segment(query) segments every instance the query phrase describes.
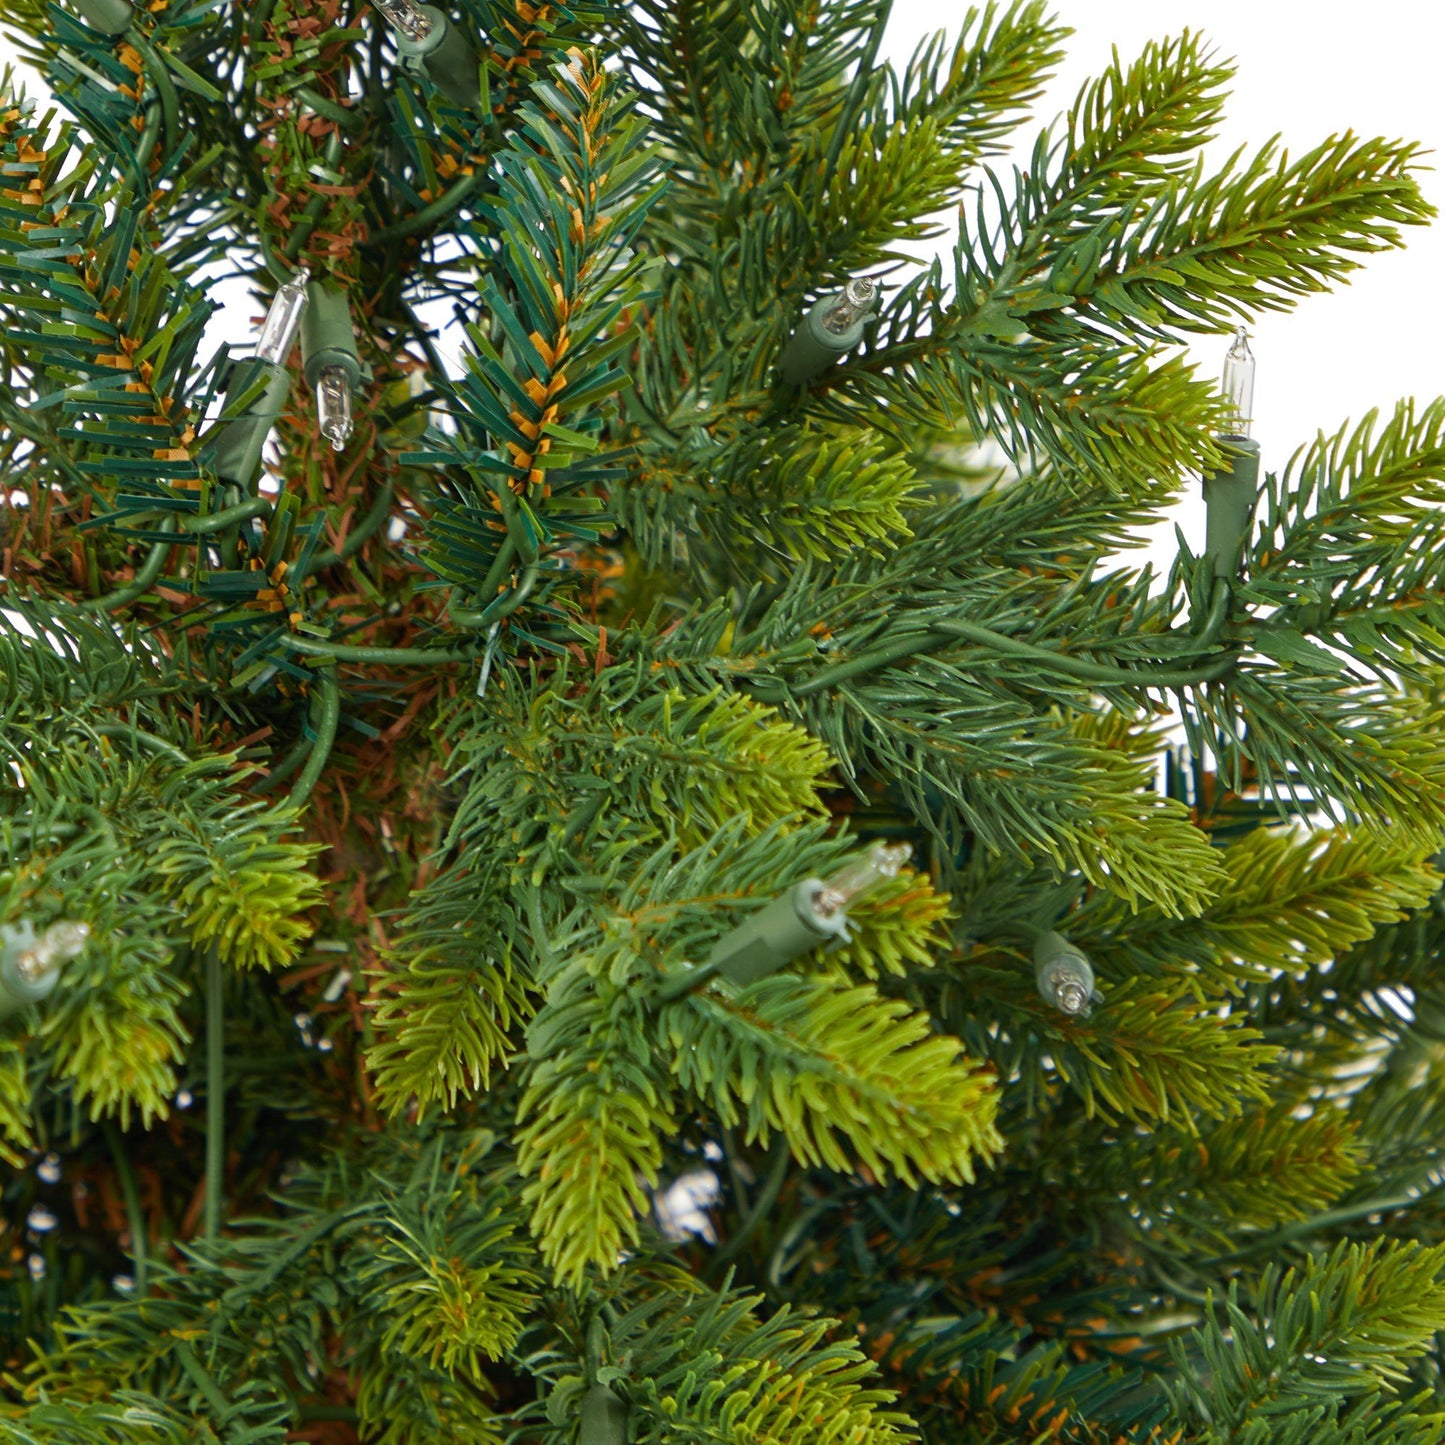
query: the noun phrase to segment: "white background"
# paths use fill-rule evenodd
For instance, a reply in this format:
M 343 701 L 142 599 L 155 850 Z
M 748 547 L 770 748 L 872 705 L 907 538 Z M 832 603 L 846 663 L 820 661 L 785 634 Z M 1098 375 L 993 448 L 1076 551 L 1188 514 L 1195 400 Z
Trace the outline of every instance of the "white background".
M 1066 107 L 1083 83 L 1107 64 L 1113 45 L 1127 62 L 1148 39 L 1200 29 L 1220 54 L 1239 63 L 1224 130 L 1213 150 L 1219 160 L 1240 144 L 1256 146 L 1278 132 L 1295 154 L 1342 130 L 1414 140 L 1434 148 L 1445 135 L 1445 8 L 1422 0 L 1377 0 L 1369 6 L 1262 0 L 1058 0 L 1054 12 L 1073 29 L 1066 62 L 1017 136 L 1025 153 L 1040 123 Z M 1293 312 L 1263 315 L 1252 327 L 1259 370 L 1254 426 L 1268 469 L 1278 469 L 1296 447 L 1375 406 L 1386 408 L 1411 393 L 1425 402 L 1443 390 L 1440 334 L 1445 315 L 1445 223 L 1408 231 L 1408 249 L 1369 257 L 1350 285 L 1302 301 Z M 881 54 L 901 69 L 923 36 L 939 28 L 954 35 L 966 11 L 963 5 L 897 0 Z M 254 308 L 239 287 L 233 303 L 213 323 L 211 337 L 245 345 Z M 1226 340 L 1201 337 L 1190 350 L 1210 376 L 1217 375 Z M 1186 498 L 1178 515 L 1192 537 L 1202 525 L 1197 498 Z M 1427 196 L 1445 208 L 1445 178 L 1433 171 L 1422 177 Z M 1165 564 L 1173 544 L 1162 535 L 1151 552 Z M 11 45 L 0 37 L 0 59 L 13 58 Z M 38 79 L 26 77 L 33 94 L 45 94 Z

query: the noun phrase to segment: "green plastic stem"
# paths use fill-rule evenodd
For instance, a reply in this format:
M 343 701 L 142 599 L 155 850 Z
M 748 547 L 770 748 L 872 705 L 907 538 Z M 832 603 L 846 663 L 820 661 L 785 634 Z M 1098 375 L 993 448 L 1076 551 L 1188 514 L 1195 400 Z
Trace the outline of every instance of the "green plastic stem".
M 480 614 L 479 625 L 484 626 L 506 617 L 519 608 L 533 589 L 540 568 L 535 562 L 527 565 L 515 587 L 500 595 L 485 607 Z
M 357 129 L 361 122 L 357 113 L 330 100 L 306 86 L 297 86 L 292 93 L 310 109 L 318 115 L 333 122 L 349 132 Z
M 733 1259 L 753 1236 L 776 1201 L 786 1177 L 790 1156 L 786 1140 L 780 1136 L 774 1140 L 772 1163 L 762 1189 L 739 1228 L 712 1256 L 712 1263 L 717 1266 Z
M 77 604 L 80 608 L 90 611 L 110 611 L 127 604 L 144 594 L 154 584 L 162 569 L 167 553 L 173 544 L 169 542 L 156 542 L 131 581 L 120 588 L 96 598 L 84 599 Z M 174 520 L 168 517 L 161 522 L 160 526 L 163 531 L 173 531 L 175 526 Z
M 324 209 L 332 198 L 324 192 L 317 192 L 306 205 L 291 232 L 283 249 L 283 255 L 288 261 L 296 262 L 311 232 Z M 324 154 L 324 165 L 334 170 L 341 156 L 343 143 L 341 134 L 338 129 L 329 136 Z
M 147 1290 L 148 1261 L 146 1227 L 135 1177 L 119 1130 L 111 1119 L 103 1121 L 103 1129 L 121 1188 L 127 1216 L 127 1226 L 131 1239 L 131 1251 L 134 1275 L 134 1298 L 144 1298 Z
M 188 514 L 162 513 L 173 518 L 182 532 L 193 535 L 218 532 L 234 524 L 272 513 L 273 503 L 269 497 L 257 496 L 227 508 L 201 516 Z M 123 519 L 129 526 L 150 520 L 157 515 L 154 511 L 126 514 Z
M 148 189 L 148 170 L 150 159 L 159 140 L 162 124 L 162 114 L 159 102 L 153 95 L 146 107 L 145 118 L 132 163 L 134 171 L 130 183 L 138 194 Z
M 254 790 L 258 794 L 263 794 L 272 790 L 293 773 L 312 750 L 315 740 L 307 737 L 303 734 L 288 751 L 282 761 L 270 770 L 266 777 L 256 784 Z
M 316 706 L 315 739 L 302 772 L 287 797 L 287 806 L 298 809 L 304 805 L 318 781 L 328 759 L 338 729 L 340 710 L 340 693 L 334 668 L 326 668 L 320 675 L 321 688 Z
M 822 671 L 792 689 L 770 680 L 754 690 L 760 699 L 769 701 L 810 696 L 905 658 L 939 648 L 956 639 L 975 642 L 998 654 L 1023 658 L 1066 676 L 1116 687 L 1185 687 L 1218 679 L 1234 669 L 1237 660 L 1232 654 L 1196 668 L 1147 670 L 1112 667 L 1062 655 L 957 619 L 939 619 L 920 632 L 909 634 Z
M 963 621 L 950 619 L 935 625 L 952 635 L 976 642 L 998 652 L 1027 659 L 1081 679 L 1119 686 L 1189 686 L 1218 679 L 1234 668 L 1236 660 L 1232 655 L 1196 668 L 1140 670 L 1109 666 L 1063 656 L 1047 649 L 1033 646 Z
M 154 85 L 159 96 L 168 148 L 172 150 L 179 142 L 181 133 L 180 128 L 179 103 L 176 90 L 162 58 L 150 41 L 137 31 L 131 31 L 130 40 L 141 55 L 148 78 Z
M 262 516 L 269 516 L 275 507 L 271 498 L 259 495 L 203 517 L 184 518 L 181 525 L 184 531 L 195 534 L 208 534 L 218 532 L 238 523 Z
M 1199 647 L 1208 647 L 1214 644 L 1229 616 L 1232 599 L 1232 591 L 1227 581 L 1216 577 L 1210 592 L 1209 608 L 1200 627 L 1192 635 L 1192 639 Z
M 440 380 L 445 380 L 448 374 L 445 366 L 433 342 L 431 332 L 419 318 L 413 308 L 404 299 L 400 304 L 404 313 L 411 325 L 413 333 L 426 353 L 435 376 Z
M 448 663 L 472 660 L 475 656 L 474 649 L 458 650 L 399 648 L 390 648 L 382 646 L 354 646 L 315 639 L 283 632 L 279 638 L 281 645 L 289 650 L 313 656 L 333 658 L 339 661 L 408 664 Z
M 425 229 L 444 218 L 459 207 L 477 191 L 495 189 L 495 183 L 485 171 L 477 171 L 455 183 L 441 196 L 414 214 L 389 226 L 370 234 L 362 244 L 364 249 L 382 246 Z
M 1385 1198 L 1374 1198 L 1314 1215 L 1257 1237 L 1243 1249 L 1201 1260 L 1197 1263 L 1200 1269 L 1235 1264 L 1261 1253 L 1272 1253 L 1297 1240 L 1327 1233 L 1338 1227 L 1375 1214 L 1384 1215 L 1425 1203 L 1429 1195 L 1423 1193 Z
M 450 619 L 460 627 L 474 629 L 483 626 L 483 612 L 478 609 L 465 607 L 461 602 L 459 592 L 454 589 L 448 598 L 447 613 Z
M 355 553 L 366 542 L 389 515 L 396 485 L 395 477 L 387 479 L 377 497 L 362 519 L 347 534 L 338 548 L 324 550 L 313 555 L 310 564 L 311 571 L 316 572 L 345 560 Z
M 205 968 L 207 1110 L 205 1150 L 205 1188 L 203 1218 L 203 1233 L 207 1242 L 214 1245 L 219 1235 L 225 1156 L 224 1111 L 225 1104 L 224 1031 L 225 1016 L 222 967 L 218 948 L 212 946 L 207 950 Z
M 92 726 L 90 731 L 100 736 L 125 739 L 136 743 L 154 752 L 167 756 L 181 764 L 187 764 L 192 760 L 183 750 L 168 741 L 139 729 L 119 724 L 102 724 Z

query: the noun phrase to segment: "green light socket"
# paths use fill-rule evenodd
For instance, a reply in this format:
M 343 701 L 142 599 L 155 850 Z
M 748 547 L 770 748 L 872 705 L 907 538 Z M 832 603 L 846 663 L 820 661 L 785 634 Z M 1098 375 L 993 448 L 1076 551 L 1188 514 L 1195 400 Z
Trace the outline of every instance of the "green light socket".
M 1247 438 L 1223 437 L 1219 440 L 1234 454 L 1229 469 L 1204 475 L 1203 492 L 1206 508 L 1206 531 L 1205 554 L 1212 560 L 1214 576 L 1229 579 L 1236 578 L 1240 570 L 1242 555 L 1259 489 L 1260 451 L 1258 443 Z
M 422 5 L 420 10 L 432 20 L 432 28 L 422 40 L 413 40 L 405 36 L 398 36 L 398 50 L 403 66 L 414 74 L 425 74 L 438 89 L 461 109 L 476 110 L 481 99 L 478 77 L 478 58 L 467 39 L 441 10 L 432 5 Z
M 847 937 L 847 916 L 840 910 L 826 917 L 818 913 L 813 902 L 824 885 L 817 879 L 806 879 L 759 910 L 718 941 L 708 962 L 732 983 L 741 988 L 775 973 L 795 959 L 824 942 Z
M 578 1445 L 625 1445 L 627 1438 L 627 1406 L 604 1385 L 592 1384 L 583 1396 L 579 1410 L 579 1422 Z
M 301 339 L 304 377 L 308 386 L 314 388 L 321 371 L 329 367 L 340 367 L 348 374 L 350 387 L 354 392 L 362 377 L 347 292 L 328 282 L 313 281 L 308 286 L 308 303 L 301 322 Z
M 28 980 L 17 971 L 15 965 L 18 956 L 37 942 L 37 935 L 28 920 L 22 919 L 17 924 L 0 927 L 0 1020 L 5 1019 L 31 1004 L 40 1001 L 52 992 L 59 980 L 59 968 L 54 969 L 37 980 Z
M 779 373 L 784 384 L 790 386 L 802 385 L 815 379 L 861 342 L 870 315 L 860 315 L 844 333 L 835 333 L 824 327 L 823 318 L 837 302 L 837 295 L 828 295 L 813 304 L 785 347 L 779 361 Z
M 1036 983 L 1041 996 L 1065 1014 L 1077 1017 L 1087 1015 L 1095 996 L 1095 976 L 1087 956 L 1064 936 L 1047 930 L 1036 937 L 1033 950 Z
M 129 0 L 74 0 L 74 8 L 90 28 L 108 36 L 119 37 L 129 30 L 135 19 L 135 9 Z
M 246 357 L 234 364 L 227 387 L 227 398 L 241 394 L 255 379 L 259 369 L 267 378 L 266 388 L 242 416 L 229 424 L 218 440 L 213 466 L 219 479 L 237 486 L 247 495 L 254 495 L 266 439 L 289 398 L 291 375 L 284 366 Z

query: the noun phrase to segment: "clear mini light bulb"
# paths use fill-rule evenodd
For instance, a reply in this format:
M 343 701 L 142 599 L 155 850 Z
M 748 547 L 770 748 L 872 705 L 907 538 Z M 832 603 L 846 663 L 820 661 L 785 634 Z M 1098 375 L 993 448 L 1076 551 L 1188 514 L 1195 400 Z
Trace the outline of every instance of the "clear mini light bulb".
M 82 952 L 92 930 L 86 922 L 65 921 L 53 924 L 31 945 L 16 955 L 14 962 L 15 973 L 28 984 L 37 984 L 65 962 L 75 958 Z
M 877 283 L 871 278 L 858 278 L 849 281 L 822 318 L 822 327 L 831 333 L 841 335 L 847 332 L 859 317 L 868 313 L 872 306 L 878 289 Z
M 1255 359 L 1250 349 L 1246 329 L 1241 326 L 1236 331 L 1233 343 L 1225 359 L 1222 381 L 1222 389 L 1232 413 L 1226 435 L 1241 438 L 1249 438 L 1252 419 L 1255 378 Z
M 339 366 L 326 366 L 319 372 L 315 387 L 320 431 L 330 442 L 336 452 L 343 450 L 353 428 L 350 379 L 345 369 Z
M 292 279 L 278 288 L 268 310 L 256 348 L 256 357 L 274 365 L 284 365 L 291 351 L 307 302 L 308 270 L 302 267 Z
M 1085 955 L 1064 937 L 1054 932 L 1045 932 L 1035 940 L 1034 955 L 1036 982 L 1040 995 L 1063 1014 L 1072 1017 L 1083 1017 L 1089 1013 L 1095 996 L 1095 979 L 1091 964 Z
M 1045 975 L 1042 987 L 1043 996 L 1061 1012 L 1070 1016 L 1079 1016 L 1086 1012 L 1089 1006 L 1091 995 L 1089 980 L 1079 968 L 1076 961 L 1069 959 L 1055 964 Z
M 412 0 L 372 0 L 373 6 L 393 30 L 414 42 L 424 40 L 433 30 L 433 19 Z
M 849 903 L 873 890 L 878 884 L 896 875 L 912 855 L 912 846 L 907 843 L 890 844 L 879 841 L 860 857 L 848 863 L 826 880 L 813 899 L 814 910 L 822 917 L 827 918 L 846 908 Z

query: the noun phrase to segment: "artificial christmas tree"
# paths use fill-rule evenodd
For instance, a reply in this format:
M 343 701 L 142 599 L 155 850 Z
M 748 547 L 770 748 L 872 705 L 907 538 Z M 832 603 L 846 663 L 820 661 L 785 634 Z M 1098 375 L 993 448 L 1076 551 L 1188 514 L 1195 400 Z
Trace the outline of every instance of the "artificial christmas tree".
M 1230 72 L 1188 34 L 1111 66 L 1009 182 L 988 169 L 1058 57 L 1065 33 L 1036 2 L 987 7 L 897 75 L 876 64 L 888 4 L 378 4 L 2 0 L 72 119 L 39 114 L 10 76 L 0 116 L 5 775 L 0 835 L 0 1121 L 6 1157 L 2 1438 L 22 1442 L 820 1442 L 1421 1442 L 1445 1435 L 1440 944 L 1445 404 L 1343 428 L 1249 490 L 1248 411 L 1170 349 L 1321 289 L 1426 216 L 1411 144 L 1336 137 L 1294 161 L 1272 148 L 1202 168 Z M 1226 497 L 1165 578 L 1111 560 L 1185 487 Z M 253 279 L 261 331 L 215 346 L 206 325 L 224 266 Z M 898 250 L 969 186 L 952 274 Z M 442 302 L 467 328 L 466 374 L 450 376 L 422 313 Z

